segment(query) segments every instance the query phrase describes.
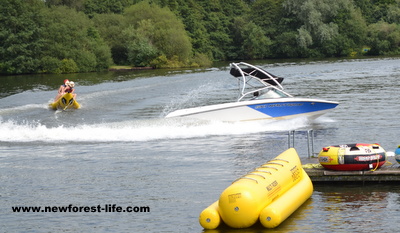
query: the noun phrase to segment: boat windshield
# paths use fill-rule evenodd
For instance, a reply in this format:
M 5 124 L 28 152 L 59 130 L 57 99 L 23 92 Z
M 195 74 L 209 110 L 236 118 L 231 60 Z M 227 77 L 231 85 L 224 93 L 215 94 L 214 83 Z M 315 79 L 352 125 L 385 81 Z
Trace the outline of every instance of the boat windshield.
M 255 98 L 258 99 L 266 99 L 283 98 L 287 98 L 291 96 L 289 96 L 283 92 L 279 90 L 275 89 L 271 89 L 261 95 Z

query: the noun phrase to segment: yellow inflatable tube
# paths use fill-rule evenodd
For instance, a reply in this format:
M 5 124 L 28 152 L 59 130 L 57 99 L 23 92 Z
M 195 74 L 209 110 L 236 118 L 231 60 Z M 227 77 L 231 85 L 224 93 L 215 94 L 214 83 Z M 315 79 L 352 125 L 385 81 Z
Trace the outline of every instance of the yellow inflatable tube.
M 221 221 L 221 219 L 218 210 L 218 201 L 216 201 L 208 207 L 202 211 L 199 217 L 199 221 L 201 226 L 206 229 L 214 229 L 218 227 Z
M 49 108 L 53 109 L 54 110 L 60 109 L 65 110 L 71 108 L 78 109 L 80 108 L 80 104 L 76 101 L 71 93 L 66 93 L 56 101 L 52 103 L 49 104 Z
M 233 228 L 245 228 L 251 226 L 260 220 L 265 227 L 274 227 L 278 225 L 283 221 L 311 196 L 313 189 L 311 181 L 307 174 L 303 170 L 300 159 L 295 149 L 290 148 L 272 160 L 236 180 L 227 188 L 223 191 L 218 200 L 201 212 L 199 219 L 200 224 L 206 229 L 214 229 L 218 227 L 222 221 L 229 226 Z
M 235 228 L 244 228 L 249 227 L 258 221 L 261 211 L 276 198 L 283 194 L 302 179 L 302 169 L 300 160 L 295 149 L 290 148 L 272 160 L 237 180 L 230 186 L 222 192 L 219 201 L 219 212 L 222 219 L 228 226 Z
M 275 200 L 269 205 L 262 210 L 260 216 L 260 221 L 263 226 L 267 228 L 274 228 L 281 224 L 285 220 L 302 205 L 305 201 L 311 197 L 313 190 L 313 185 L 309 177 L 304 170 L 302 170 L 303 178 L 296 184 L 290 189 L 281 196 Z

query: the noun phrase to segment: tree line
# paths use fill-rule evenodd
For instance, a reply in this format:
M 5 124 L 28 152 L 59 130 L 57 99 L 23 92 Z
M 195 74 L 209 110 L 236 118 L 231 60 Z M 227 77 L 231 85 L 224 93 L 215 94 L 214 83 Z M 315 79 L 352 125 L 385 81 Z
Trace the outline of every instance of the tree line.
M 124 65 L 142 67 L 186 67 L 209 66 L 212 61 L 253 59 L 329 57 L 372 55 L 400 55 L 400 0 L 211 0 L 1 0 L 0 9 L 0 74 L 49 73 L 66 73 L 99 71 L 107 69 L 113 65 Z

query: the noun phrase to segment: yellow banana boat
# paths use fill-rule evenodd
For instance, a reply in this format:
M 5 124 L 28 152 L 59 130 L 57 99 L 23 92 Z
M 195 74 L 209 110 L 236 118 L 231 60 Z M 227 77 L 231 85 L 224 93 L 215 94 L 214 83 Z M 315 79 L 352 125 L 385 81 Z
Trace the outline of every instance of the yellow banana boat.
M 215 202 L 204 210 L 202 212 L 199 217 L 200 224 L 206 229 L 216 229 L 222 221 L 227 225 L 233 228 L 243 228 L 250 227 L 258 221 L 266 228 L 273 228 L 277 226 L 287 218 L 311 196 L 313 191 L 313 186 L 310 179 L 303 169 L 295 148 L 290 148 L 274 159 L 264 164 L 253 171 L 239 178 L 223 191 L 218 201 Z
M 49 103 L 49 108 L 56 110 L 59 109 L 64 110 L 72 108 L 77 109 L 81 108 L 80 107 L 80 104 L 74 99 L 72 94 L 70 93 L 66 93 L 62 96 L 56 101 L 50 104 Z

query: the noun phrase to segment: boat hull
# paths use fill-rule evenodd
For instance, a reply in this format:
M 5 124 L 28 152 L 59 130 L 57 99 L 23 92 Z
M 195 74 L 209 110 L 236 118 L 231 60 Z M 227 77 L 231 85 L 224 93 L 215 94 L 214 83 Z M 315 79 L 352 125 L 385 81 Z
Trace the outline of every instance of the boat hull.
M 66 93 L 56 101 L 52 103 L 49 104 L 49 108 L 53 109 L 54 110 L 60 109 L 64 110 L 69 109 L 78 109 L 80 108 L 80 104 L 74 99 L 72 94 L 70 93 Z
M 336 102 L 312 99 L 296 98 L 282 98 L 278 99 L 271 99 L 255 100 L 231 103 L 213 105 L 179 110 L 172 112 L 165 117 L 187 117 L 208 120 L 229 121 L 227 122 L 242 121 L 274 120 L 289 119 L 302 116 L 310 117 L 315 119 L 330 110 L 336 107 L 339 104 Z
M 386 161 L 386 153 L 384 149 L 378 144 L 368 144 L 359 143 L 355 144 L 350 144 L 334 146 L 324 147 L 320 152 L 318 156 L 319 161 L 321 165 L 327 169 L 333 170 L 348 171 L 359 171 L 364 170 L 375 169 L 381 167 Z

